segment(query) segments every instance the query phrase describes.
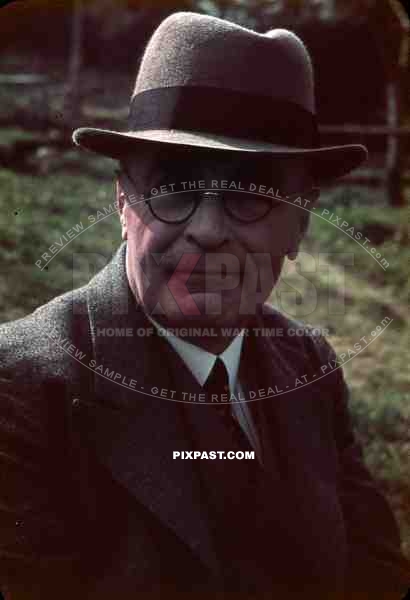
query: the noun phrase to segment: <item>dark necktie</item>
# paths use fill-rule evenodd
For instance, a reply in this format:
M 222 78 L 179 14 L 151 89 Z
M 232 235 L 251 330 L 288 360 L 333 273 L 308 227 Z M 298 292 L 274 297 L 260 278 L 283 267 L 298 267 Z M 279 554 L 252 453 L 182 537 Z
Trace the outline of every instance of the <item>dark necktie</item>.
M 203 482 L 213 511 L 213 519 L 216 526 L 215 533 L 218 552 L 223 563 L 224 576 L 227 589 L 237 591 L 241 594 L 244 600 L 250 600 L 252 591 L 259 583 L 269 589 L 271 585 L 270 576 L 256 556 L 259 548 L 259 539 L 265 531 L 265 523 L 257 527 L 255 514 L 259 509 L 256 487 L 262 472 L 257 460 L 209 461 L 198 463 Z M 202 409 L 208 410 L 221 419 L 223 427 L 221 431 L 226 435 L 226 449 L 254 450 L 232 411 L 232 402 L 221 402 L 221 395 L 226 394 L 230 398 L 228 373 L 222 360 L 218 357 L 203 389 L 208 393 L 207 406 L 195 407 L 197 413 L 203 412 Z M 195 438 L 202 443 L 201 449 L 219 449 L 210 429 L 204 431 L 202 427 Z M 217 394 L 218 403 L 212 401 L 212 394 Z M 266 491 L 266 487 L 262 486 L 262 496 Z
M 215 361 L 214 365 L 205 383 L 204 388 L 208 394 L 218 394 L 218 403 L 221 403 L 221 398 L 220 398 L 222 394 L 229 394 L 229 380 L 227 370 L 222 359 L 218 356 Z M 226 409 L 226 406 L 229 406 L 229 403 L 225 403 L 220 406 Z
M 223 361 L 218 356 L 204 386 L 204 389 L 208 395 L 207 402 L 212 402 L 212 394 L 217 395 L 217 402 L 212 403 L 212 408 L 217 413 L 229 430 L 229 431 L 243 449 L 252 449 L 248 439 L 232 412 L 232 403 L 228 401 L 230 397 L 229 384 L 229 379 L 227 371 Z M 227 401 L 223 403 L 221 397 L 224 393 L 227 397 Z

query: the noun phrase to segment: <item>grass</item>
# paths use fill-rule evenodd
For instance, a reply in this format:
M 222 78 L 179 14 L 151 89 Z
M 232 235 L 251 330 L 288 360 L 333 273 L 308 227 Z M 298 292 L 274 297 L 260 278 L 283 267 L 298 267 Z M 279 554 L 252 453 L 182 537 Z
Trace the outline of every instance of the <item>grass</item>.
M 409 382 L 407 359 L 409 328 L 407 319 L 408 293 L 407 268 L 410 249 L 398 239 L 392 239 L 377 247 L 390 264 L 385 272 L 367 253 L 340 231 L 319 217 L 312 217 L 311 227 L 297 265 L 289 262 L 271 300 L 287 313 L 329 330 L 329 339 L 338 354 L 343 352 L 364 335 L 368 336 L 386 315 L 392 320 L 389 326 L 370 346 L 346 365 L 345 374 L 352 391 L 351 409 L 357 432 L 364 446 L 367 464 L 387 495 L 399 522 L 402 534 L 404 550 L 410 558 L 410 424 Z M 116 214 L 109 216 L 74 239 L 42 271 L 36 264 L 51 245 L 81 222 L 86 229 L 90 224 L 90 216 L 114 201 L 114 187 L 111 179 L 116 164 L 112 161 L 104 161 L 75 151 L 67 154 L 57 170 L 41 177 L 17 174 L 8 170 L 0 170 L 0 256 L 3 268 L 0 273 L 1 321 L 12 320 L 23 316 L 58 294 L 86 283 L 94 272 L 104 266 L 120 243 L 120 227 Z M 407 213 L 387 209 L 380 205 L 362 208 L 369 198 L 357 199 L 356 205 L 333 208 L 336 213 L 357 227 L 365 227 L 370 222 L 397 224 L 403 223 Z M 73 174 L 72 169 L 84 160 L 91 168 L 92 175 Z M 322 207 L 332 206 L 338 200 L 329 192 L 324 195 Z M 11 140 L 20 138 L 19 131 L 7 134 Z
M 109 258 L 119 243 L 120 233 L 118 217 L 114 214 L 98 222 L 98 226 L 93 226 L 89 217 L 105 206 L 109 207 L 114 200 L 114 185 L 109 181 L 85 176 L 62 174 L 39 177 L 18 175 L 6 170 L 0 170 L 0 211 L 2 216 L 0 222 L 0 254 L 3 265 L 3 272 L 0 281 L 0 293 L 3 299 L 0 317 L 1 321 L 18 318 L 45 301 L 66 290 L 83 284 L 88 280 L 93 263 L 95 268 L 101 267 Z M 73 240 L 41 271 L 47 261 L 41 257 L 51 245 L 60 242 L 70 229 L 82 224 L 85 231 Z M 81 261 L 82 269 L 77 268 Z
M 291 265 L 279 285 L 279 299 L 281 286 L 286 290 L 291 286 L 299 290 L 301 299 L 307 297 L 309 301 L 289 306 L 293 315 L 300 315 L 303 321 L 329 330 L 329 340 L 339 355 L 351 348 L 363 336 L 370 340 L 372 332 L 387 316 L 390 320 L 387 327 L 368 347 L 344 366 L 345 376 L 351 390 L 351 411 L 357 434 L 363 445 L 366 462 L 388 498 L 400 525 L 405 553 L 410 557 L 410 379 L 408 368 L 408 346 L 410 335 L 408 302 L 409 298 L 408 266 L 410 251 L 403 225 L 408 223 L 408 209 L 397 211 L 373 203 L 368 191 L 362 189 L 360 198 L 356 190 L 357 206 L 338 206 L 330 194 L 325 194 L 318 209 L 332 207 L 332 211 L 350 224 L 355 224 L 355 231 L 364 230 L 370 224 L 395 225 L 400 234 L 376 246 L 377 250 L 390 263 L 386 271 L 355 242 L 325 220 L 312 216 L 310 230 L 298 259 L 299 266 Z

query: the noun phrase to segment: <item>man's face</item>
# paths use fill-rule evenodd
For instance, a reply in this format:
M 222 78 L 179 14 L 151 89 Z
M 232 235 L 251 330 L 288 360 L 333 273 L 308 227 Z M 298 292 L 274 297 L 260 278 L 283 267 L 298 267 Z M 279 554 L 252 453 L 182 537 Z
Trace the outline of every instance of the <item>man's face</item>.
M 296 193 L 305 197 L 312 184 L 302 160 L 229 152 L 201 150 L 161 145 L 124 159 L 123 165 L 130 178 L 120 178 L 117 190 L 123 236 L 127 241 L 127 275 L 132 290 L 148 314 L 167 325 L 243 326 L 270 294 L 280 274 L 286 253 L 296 251 L 306 225 L 308 213 L 299 206 L 274 199 L 276 193 L 283 197 Z M 185 221 L 178 223 L 161 222 L 163 215 L 175 217 L 189 215 Z M 263 213 L 269 213 L 253 222 L 238 220 L 237 215 L 246 219 Z M 198 196 L 203 190 L 220 191 L 220 196 Z M 150 206 L 147 201 L 138 200 L 140 194 L 154 198 Z M 196 210 L 190 213 L 189 206 L 194 207 L 197 200 Z M 260 193 L 259 185 L 266 186 Z M 250 193 L 251 188 L 260 194 Z

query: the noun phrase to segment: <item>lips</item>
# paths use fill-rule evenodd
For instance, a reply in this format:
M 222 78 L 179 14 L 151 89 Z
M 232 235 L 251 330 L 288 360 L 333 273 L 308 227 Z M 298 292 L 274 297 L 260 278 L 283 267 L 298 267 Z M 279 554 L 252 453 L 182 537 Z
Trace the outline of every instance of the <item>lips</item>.
M 221 274 L 221 271 L 195 271 L 191 272 L 179 271 L 174 273 L 173 278 L 184 282 L 186 289 L 191 292 L 198 291 L 204 291 L 208 292 L 217 291 L 222 291 L 221 287 L 225 289 L 226 281 L 232 281 L 232 288 L 236 282 L 238 285 L 240 281 L 240 276 L 238 279 L 238 273 L 233 273 Z
M 198 270 L 190 271 L 182 271 L 178 270 L 174 271 L 167 271 L 171 277 L 173 275 L 182 279 L 193 278 L 211 278 L 209 279 L 217 278 L 223 280 L 228 277 L 238 277 L 242 278 L 242 272 L 224 272 L 220 270 L 212 271 L 196 271 Z
M 203 271 L 195 270 L 191 272 L 191 276 L 196 275 L 204 276 L 207 275 L 211 275 L 209 276 L 215 275 L 213 276 L 219 275 L 219 276 L 221 275 L 221 271 L 220 270 L 210 271 L 211 270 Z

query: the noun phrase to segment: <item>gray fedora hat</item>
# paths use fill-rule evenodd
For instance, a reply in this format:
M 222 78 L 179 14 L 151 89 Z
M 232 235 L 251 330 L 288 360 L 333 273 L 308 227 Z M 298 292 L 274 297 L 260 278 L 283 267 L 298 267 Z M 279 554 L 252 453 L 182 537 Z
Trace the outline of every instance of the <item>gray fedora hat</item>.
M 117 131 L 86 127 L 75 129 L 72 141 L 83 148 L 117 159 L 141 148 L 143 144 L 167 144 L 227 151 L 270 154 L 281 156 L 304 156 L 310 163 L 317 182 L 340 177 L 361 164 L 367 157 L 367 150 L 363 145 L 353 144 L 320 148 L 316 118 L 313 71 L 310 56 L 302 41 L 292 32 L 282 29 L 275 29 L 262 34 L 219 18 L 190 12 L 177 12 L 166 18 L 158 27 L 148 43 L 143 56 L 131 98 L 127 130 Z

